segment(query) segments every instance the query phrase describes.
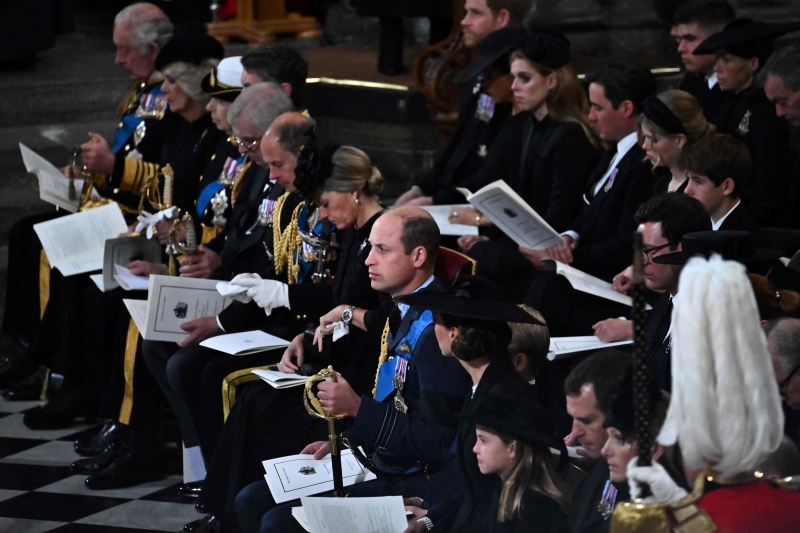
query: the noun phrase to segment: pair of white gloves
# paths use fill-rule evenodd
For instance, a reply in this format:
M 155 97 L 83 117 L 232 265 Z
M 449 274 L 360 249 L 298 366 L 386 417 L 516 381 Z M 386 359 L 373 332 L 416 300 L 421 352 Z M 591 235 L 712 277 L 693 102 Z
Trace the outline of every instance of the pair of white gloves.
M 679 501 L 685 497 L 687 493 L 684 489 L 677 485 L 661 464 L 655 461 L 649 466 L 640 467 L 637 465 L 638 457 L 634 457 L 629 463 L 627 469 L 627 474 L 631 498 L 632 501 L 640 498 L 639 486 L 641 482 L 649 485 L 652 495 L 642 499 L 643 503 L 673 503 Z
M 287 284 L 273 280 L 263 279 L 256 273 L 244 273 L 236 276 L 229 282 L 219 282 L 216 287 L 220 294 L 231 297 L 236 300 L 245 303 L 255 301 L 259 307 L 263 308 L 267 316 L 271 316 L 272 310 L 281 307 L 290 308 Z

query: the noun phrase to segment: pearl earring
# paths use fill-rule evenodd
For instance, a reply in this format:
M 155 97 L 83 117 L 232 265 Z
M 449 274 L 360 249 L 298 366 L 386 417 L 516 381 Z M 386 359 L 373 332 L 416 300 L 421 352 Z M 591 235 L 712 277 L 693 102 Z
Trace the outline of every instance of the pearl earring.
M 358 204 L 360 203 L 358 197 L 354 197 L 354 201 L 357 205 Z

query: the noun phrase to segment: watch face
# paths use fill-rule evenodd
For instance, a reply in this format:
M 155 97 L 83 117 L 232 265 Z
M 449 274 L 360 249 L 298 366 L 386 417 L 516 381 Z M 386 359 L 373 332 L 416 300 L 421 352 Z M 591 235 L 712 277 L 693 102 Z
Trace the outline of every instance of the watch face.
M 352 310 L 351 308 L 347 308 L 342 314 L 342 321 L 349 324 L 351 322 L 352 318 Z

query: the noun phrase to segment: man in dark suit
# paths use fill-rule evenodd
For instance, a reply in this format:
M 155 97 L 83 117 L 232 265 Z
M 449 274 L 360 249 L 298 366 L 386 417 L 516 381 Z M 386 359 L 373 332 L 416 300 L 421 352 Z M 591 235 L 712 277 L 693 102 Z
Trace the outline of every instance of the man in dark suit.
M 562 233 L 564 243 L 541 251 L 520 247 L 520 251 L 540 270 L 550 270 L 551 266 L 541 260 L 551 258 L 603 279 L 609 279 L 630 263 L 634 215 L 640 204 L 651 195 L 654 179 L 643 150 L 638 144 L 638 118 L 643 100 L 656 92 L 655 80 L 649 70 L 635 63 L 615 61 L 602 66 L 587 76 L 591 109 L 589 117 L 600 137 L 610 144 L 588 181 L 589 185 L 585 193 L 583 209 L 569 231 Z M 536 303 L 531 303 L 536 308 L 542 310 Z
M 704 207 L 700 202 L 680 194 L 668 193 L 653 198 L 641 206 L 636 215 L 637 230 L 643 237 L 642 259 L 647 289 L 662 293 L 650 313 L 646 330 L 650 369 L 655 382 L 662 390 L 670 390 L 670 373 L 671 321 L 672 302 L 678 293 L 678 283 L 682 265 L 665 265 L 655 262 L 655 257 L 680 250 L 682 237 L 687 233 L 710 230 L 710 223 Z M 606 319 L 594 325 L 595 334 L 605 343 L 631 338 L 633 334 L 633 324 L 630 320 Z
M 693 55 L 694 49 L 709 36 L 722 30 L 735 16 L 733 8 L 724 0 L 691 0 L 678 6 L 673 15 L 673 24 L 670 35 L 675 39 L 686 73 L 680 84 L 679 88 L 695 96 L 703 110 L 707 120 L 716 126 L 720 126 L 719 108 L 723 97 L 713 69 L 716 59 L 713 54 Z
M 346 492 L 355 496 L 399 494 L 413 486 L 423 498 L 430 497 L 425 489 L 431 487 L 427 474 L 439 470 L 447 457 L 456 433 L 456 416 L 469 392 L 469 378 L 455 359 L 442 357 L 431 312 L 397 302 L 387 321 L 386 353 L 382 355 L 373 396 L 358 396 L 343 377 L 336 382 L 319 383 L 317 395 L 326 413 L 352 418 L 352 425 L 343 435 L 352 443 L 376 450 L 371 454 L 372 470 L 381 473 L 376 481 L 349 486 Z M 439 242 L 438 228 L 430 215 L 418 208 L 404 207 L 388 211 L 375 222 L 369 238 L 371 249 L 366 261 L 373 289 L 388 293 L 393 297 L 410 294 L 436 285 L 433 270 Z M 291 504 L 277 507 L 265 482 L 261 480 L 243 489 L 236 498 L 236 510 L 240 528 L 243 532 L 264 531 L 296 531 L 300 527 L 291 514 Z M 301 453 L 313 454 L 318 460 L 329 452 L 329 442 L 321 441 L 308 445 Z M 398 364 L 405 360 L 409 365 Z
M 682 167 L 686 169 L 688 179 L 685 194 L 698 200 L 703 204 L 711 218 L 712 230 L 737 230 L 750 232 L 758 242 L 764 243 L 766 238 L 760 226 L 752 216 L 747 206 L 739 199 L 739 192 L 745 188 L 752 169 L 751 157 L 746 146 L 729 135 L 721 134 L 713 134 L 703 138 L 682 153 Z
M 593 354 L 573 369 L 567 377 L 564 383 L 568 411 L 573 419 L 572 431 L 565 439 L 566 446 L 577 446 L 577 453 L 587 458 L 582 461 L 581 467 L 588 469 L 589 474 L 578 489 L 573 498 L 574 507 L 570 516 L 570 532 L 575 533 L 583 533 L 608 531 L 609 522 L 597 510 L 609 472 L 607 464 L 601 457 L 601 451 L 608 437 L 604 427 L 605 415 L 610 406 L 611 395 L 618 387 L 631 365 L 631 355 L 612 349 L 608 349 Z M 617 501 L 625 501 L 626 497 L 627 487 L 620 486 Z

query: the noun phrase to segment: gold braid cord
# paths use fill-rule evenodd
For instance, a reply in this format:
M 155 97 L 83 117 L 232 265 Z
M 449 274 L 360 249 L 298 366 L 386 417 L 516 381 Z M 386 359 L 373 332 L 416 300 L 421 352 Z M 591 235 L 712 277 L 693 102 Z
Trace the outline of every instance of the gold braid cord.
M 274 246 L 274 262 L 276 274 L 281 274 L 286 268 L 288 285 L 297 284 L 300 270 L 299 265 L 300 252 L 302 248 L 302 241 L 299 234 L 298 227 L 299 214 L 305 203 L 301 202 L 293 211 L 290 222 L 281 235 L 280 226 L 280 212 L 288 194 L 282 196 L 276 205 L 273 216 Z
M 388 358 L 389 346 L 388 339 L 390 331 L 389 321 L 388 317 L 381 337 L 381 347 L 377 371 L 376 370 L 376 375 L 374 387 L 372 393 L 373 398 L 375 398 L 377 393 L 377 385 L 380 369 L 383 364 L 387 362 Z
M 122 177 L 119 184 L 119 189 L 126 192 L 140 192 L 146 190 L 154 181 L 156 189 L 158 183 L 159 165 L 143 161 L 139 161 L 132 158 L 126 158 L 124 161 L 124 168 Z

